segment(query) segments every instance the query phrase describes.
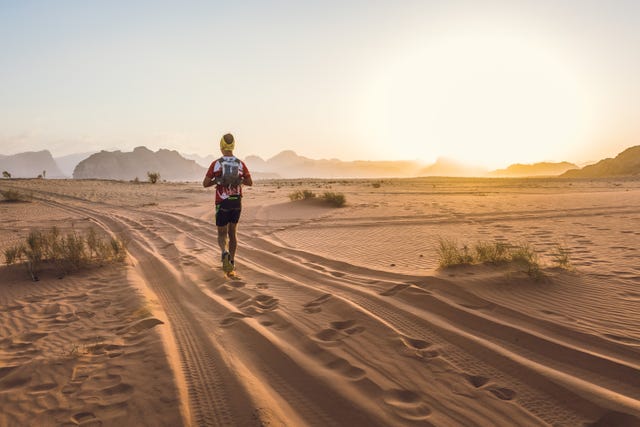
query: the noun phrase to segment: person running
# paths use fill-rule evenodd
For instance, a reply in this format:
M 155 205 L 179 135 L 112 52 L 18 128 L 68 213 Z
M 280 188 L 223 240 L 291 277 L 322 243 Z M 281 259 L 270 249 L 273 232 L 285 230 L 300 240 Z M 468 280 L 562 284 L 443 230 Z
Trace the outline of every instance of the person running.
M 205 175 L 203 182 L 204 188 L 216 185 L 215 200 L 215 218 L 218 236 L 218 243 L 222 252 L 221 256 L 223 271 L 227 274 L 234 274 L 235 266 L 234 262 L 237 246 L 236 232 L 241 212 L 242 185 L 252 186 L 253 182 L 249 171 L 245 163 L 233 155 L 235 141 L 232 134 L 225 134 L 220 141 L 220 149 L 223 156 L 212 163 Z

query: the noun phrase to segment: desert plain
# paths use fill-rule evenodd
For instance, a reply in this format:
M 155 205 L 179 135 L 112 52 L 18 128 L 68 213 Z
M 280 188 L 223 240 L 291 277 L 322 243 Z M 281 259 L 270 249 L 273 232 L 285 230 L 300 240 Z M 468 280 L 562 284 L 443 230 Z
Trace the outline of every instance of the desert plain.
M 195 183 L 140 183 L 92 180 L 2 180 L 0 189 L 17 191 L 28 199 L 22 202 L 0 202 L 0 251 L 24 241 L 30 230 L 56 227 L 62 231 L 93 229 L 128 240 L 126 262 L 89 267 L 63 276 L 52 266 L 43 266 L 38 281 L 32 281 L 24 264 L 0 266 L 0 426 L 406 426 L 640 426 L 640 181 L 629 179 L 422 179 L 260 181 L 245 190 L 236 261 L 239 278 L 230 279 L 223 275 L 213 218 L 213 191 Z M 439 268 L 438 245 L 442 238 L 470 246 L 481 241 L 531 245 L 539 256 L 540 274 L 532 276 L 516 265 L 473 265 Z M 315 201 L 291 201 L 288 194 L 300 190 L 344 193 L 347 205 L 338 209 Z M 556 265 L 558 247 L 568 255 L 569 264 Z

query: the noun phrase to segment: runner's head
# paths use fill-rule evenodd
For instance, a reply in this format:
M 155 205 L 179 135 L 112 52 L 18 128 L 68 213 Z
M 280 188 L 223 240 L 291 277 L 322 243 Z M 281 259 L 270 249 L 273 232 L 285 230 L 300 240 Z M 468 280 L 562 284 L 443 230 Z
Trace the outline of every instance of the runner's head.
M 221 151 L 225 152 L 226 151 L 232 152 L 233 151 L 235 146 L 235 142 L 234 138 L 232 134 L 228 133 L 223 136 L 220 141 L 220 147 Z

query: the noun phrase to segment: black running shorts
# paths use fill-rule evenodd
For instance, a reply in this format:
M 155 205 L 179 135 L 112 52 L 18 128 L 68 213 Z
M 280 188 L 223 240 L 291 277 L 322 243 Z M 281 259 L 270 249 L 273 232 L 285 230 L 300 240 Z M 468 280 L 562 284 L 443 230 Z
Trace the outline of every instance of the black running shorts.
M 241 212 L 241 198 L 237 197 L 239 198 L 227 199 L 223 200 L 221 203 L 216 205 L 216 212 L 215 216 L 216 222 L 216 226 L 223 227 L 230 223 L 237 224 L 239 220 Z

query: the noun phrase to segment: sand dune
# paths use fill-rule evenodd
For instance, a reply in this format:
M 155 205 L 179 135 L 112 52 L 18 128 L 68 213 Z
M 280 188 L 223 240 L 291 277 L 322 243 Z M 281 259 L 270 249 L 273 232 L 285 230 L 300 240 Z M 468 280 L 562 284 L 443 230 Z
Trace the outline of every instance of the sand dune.
M 130 257 L 126 266 L 105 266 L 58 279 L 53 271 L 43 272 L 41 282 L 30 282 L 23 266 L 0 267 L 0 425 L 216 425 L 284 425 L 583 426 L 640 426 L 640 268 L 637 261 L 640 230 L 640 181 L 414 179 L 384 181 L 379 188 L 366 181 L 292 181 L 260 183 L 246 191 L 237 263 L 241 279 L 229 280 L 221 273 L 212 218 L 212 193 L 196 184 L 138 184 L 103 181 L 3 181 L 0 186 L 33 195 L 30 203 L 0 203 L 1 249 L 23 238 L 31 227 L 96 227 L 128 236 Z M 488 240 L 531 243 L 540 253 L 546 279 L 537 281 L 516 269 L 481 266 L 437 270 L 436 244 L 440 236 L 470 242 Z M 339 209 L 288 200 L 289 192 L 302 189 L 344 192 L 349 206 Z M 558 242 L 568 248 L 575 271 L 551 268 L 553 251 Z

